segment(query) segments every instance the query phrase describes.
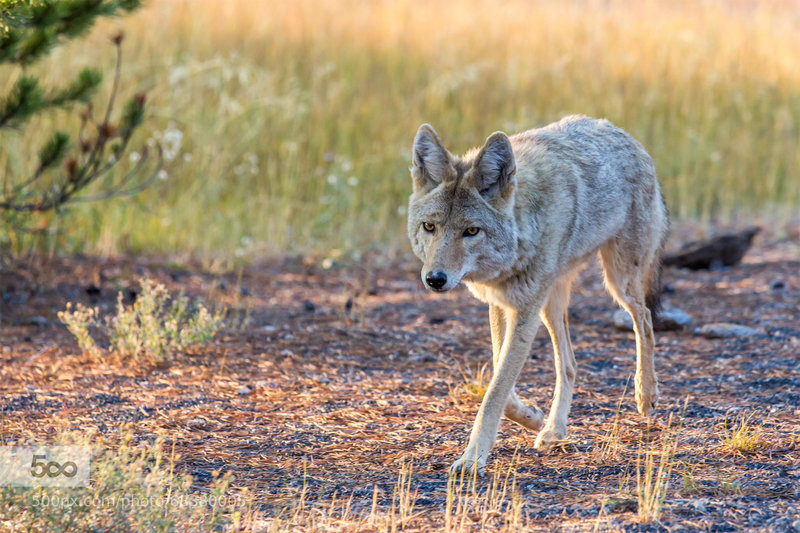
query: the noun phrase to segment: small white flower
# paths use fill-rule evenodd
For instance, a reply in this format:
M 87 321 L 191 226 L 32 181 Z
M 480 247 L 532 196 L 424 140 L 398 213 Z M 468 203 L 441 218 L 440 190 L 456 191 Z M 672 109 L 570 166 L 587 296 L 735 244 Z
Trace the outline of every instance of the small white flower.
M 162 169 L 157 173 L 157 177 L 158 179 L 163 181 L 167 180 L 168 176 L 168 174 L 166 170 Z
M 357 177 L 355 176 L 350 176 L 347 181 L 348 185 L 349 185 L 352 187 L 354 187 L 358 185 L 359 181 Z
M 185 163 L 191 162 L 192 158 L 192 154 L 191 152 L 187 152 L 183 154 L 183 159 Z
M 182 142 L 183 132 L 176 128 L 174 123 L 170 122 L 167 129 L 163 132 L 162 141 L 163 154 L 165 161 L 170 162 L 176 158 L 180 150 Z
M 344 172 L 348 172 L 352 170 L 353 166 L 351 161 L 348 159 L 344 159 L 341 164 L 341 168 Z
M 129 154 L 129 159 L 131 163 L 136 163 L 140 161 L 141 157 L 141 156 L 138 152 L 134 151 Z
M 327 180 L 328 184 L 333 185 L 337 184 L 338 180 L 338 177 L 334 174 L 330 174 L 327 176 Z

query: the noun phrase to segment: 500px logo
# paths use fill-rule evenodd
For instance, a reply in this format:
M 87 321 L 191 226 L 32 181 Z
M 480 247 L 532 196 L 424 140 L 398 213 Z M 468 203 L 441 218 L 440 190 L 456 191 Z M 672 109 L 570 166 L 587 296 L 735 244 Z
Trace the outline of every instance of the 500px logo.
M 0 450 L 0 485 L 6 485 L 20 487 L 75 487 L 86 486 L 89 480 L 91 451 L 90 447 L 86 446 L 2 446 Z
M 78 468 L 75 462 L 71 461 L 67 461 L 61 464 L 55 461 L 46 462 L 47 454 L 39 454 L 33 456 L 30 472 L 33 477 L 40 478 L 46 475 L 51 478 L 63 475 L 69 478 L 73 477 L 77 474 Z

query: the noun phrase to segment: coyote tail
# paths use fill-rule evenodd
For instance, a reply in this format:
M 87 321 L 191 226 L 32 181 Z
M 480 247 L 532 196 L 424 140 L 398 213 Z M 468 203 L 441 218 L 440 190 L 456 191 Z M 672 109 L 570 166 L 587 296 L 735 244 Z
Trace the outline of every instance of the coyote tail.
M 662 272 L 663 268 L 662 261 L 662 257 L 669 231 L 668 227 L 664 232 L 659 246 L 652 261 L 648 275 L 646 287 L 645 305 L 650 310 L 652 323 L 655 325 L 659 320 L 659 313 L 662 308 L 661 293 L 662 295 Z
M 662 307 L 661 295 L 662 289 L 661 281 L 662 267 L 660 255 L 660 249 L 659 254 L 653 261 L 647 284 L 647 292 L 645 298 L 645 305 L 650 311 L 653 325 L 659 320 L 659 313 Z

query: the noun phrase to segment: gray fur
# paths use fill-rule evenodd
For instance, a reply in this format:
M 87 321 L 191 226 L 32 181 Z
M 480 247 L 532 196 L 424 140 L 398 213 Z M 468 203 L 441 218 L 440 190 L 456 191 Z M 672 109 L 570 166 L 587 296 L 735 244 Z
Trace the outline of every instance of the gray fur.
M 423 124 L 414 141 L 414 189 L 409 202 L 408 233 L 415 254 L 423 261 L 422 279 L 431 271 L 445 272 L 448 283 L 440 290 L 450 290 L 463 280 L 476 297 L 489 304 L 495 372 L 478 414 L 466 451 L 453 469 L 484 467 L 502 415 L 539 432 L 535 446 L 545 450 L 564 437 L 576 368 L 566 323 L 570 283 L 577 268 L 599 251 L 610 293 L 634 318 L 637 345 L 636 400 L 640 413 L 649 415 L 658 397 L 653 360 L 654 341 L 651 314 L 644 300 L 658 279 L 659 258 L 668 227 L 667 215 L 651 158 L 637 141 L 607 121 L 571 115 L 556 123 L 508 137 L 500 132 L 491 135 L 483 146 L 460 157 L 449 154 L 431 127 Z M 553 404 L 546 422 L 539 408 L 525 406 L 512 390 L 540 323 L 544 323 L 553 339 L 557 378 Z M 463 231 L 472 226 L 481 230 L 476 236 L 466 236 Z M 425 231 L 423 223 L 434 224 L 435 232 Z

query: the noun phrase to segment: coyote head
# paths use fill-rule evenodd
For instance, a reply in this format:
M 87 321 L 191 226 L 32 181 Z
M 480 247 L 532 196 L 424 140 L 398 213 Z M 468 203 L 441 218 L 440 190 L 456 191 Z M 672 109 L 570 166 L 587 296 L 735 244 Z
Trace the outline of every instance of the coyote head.
M 433 128 L 423 123 L 416 134 L 413 145 L 413 162 L 411 168 L 413 191 L 410 197 L 408 215 L 408 232 L 413 251 L 424 263 L 421 274 L 424 285 L 430 290 L 442 292 L 452 289 L 463 279 L 474 281 L 487 281 L 496 277 L 515 261 L 517 245 L 517 230 L 514 215 L 514 201 L 516 162 L 509 138 L 503 132 L 496 132 L 489 136 L 481 148 L 472 150 L 462 157 L 452 155 L 443 145 Z

